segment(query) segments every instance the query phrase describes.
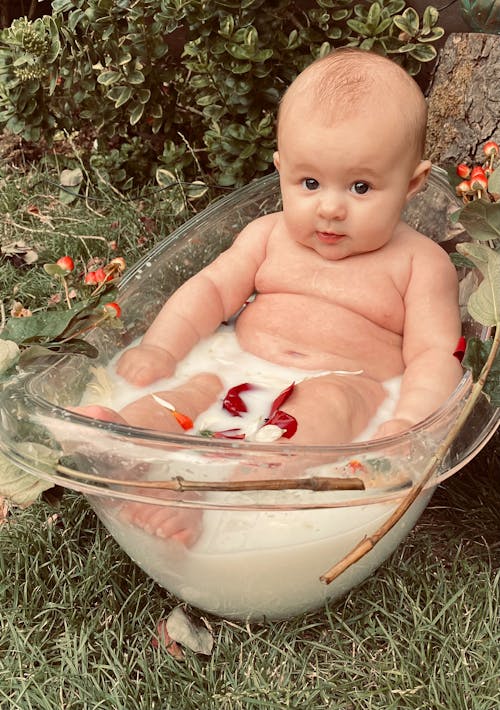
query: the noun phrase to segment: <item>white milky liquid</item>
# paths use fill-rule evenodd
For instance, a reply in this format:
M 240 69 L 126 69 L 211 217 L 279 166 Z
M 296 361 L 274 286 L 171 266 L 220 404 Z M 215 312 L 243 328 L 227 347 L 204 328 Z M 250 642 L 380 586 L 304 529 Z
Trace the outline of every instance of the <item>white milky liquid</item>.
M 98 514 L 123 548 L 149 575 L 178 597 L 206 611 L 227 617 L 247 619 L 288 617 L 320 606 L 328 599 L 339 597 L 368 576 L 392 551 L 416 521 L 427 503 L 432 491 L 426 491 L 386 537 L 372 551 L 328 587 L 319 580 L 320 575 L 349 552 L 366 535 L 373 533 L 391 513 L 399 501 L 336 508 L 296 510 L 203 510 L 202 535 L 192 548 L 187 548 L 176 541 L 161 539 L 123 521 L 119 514 L 119 506 L 105 498 L 89 496 Z M 319 374 L 272 364 L 241 350 L 231 327 L 222 327 L 218 332 L 198 345 L 178 367 L 174 378 L 156 382 L 147 388 L 137 388 L 126 383 L 114 374 L 113 365 L 108 370 L 115 387 L 107 400 L 99 399 L 99 403 L 118 409 L 146 393 L 164 390 L 183 382 L 197 372 L 213 371 L 223 380 L 225 390 L 244 382 L 259 386 L 242 394 L 249 411 L 244 423 L 227 414 L 219 401 L 197 419 L 195 429 L 223 430 L 238 427 L 252 432 L 260 426 L 277 394 L 294 382 Z M 167 476 L 163 465 L 159 478 L 167 478 L 179 475 L 194 479 L 223 480 L 229 477 L 237 462 L 206 457 L 192 452 L 187 448 L 170 456 Z M 387 383 L 388 397 L 360 439 L 366 439 L 385 420 L 391 417 L 398 394 L 400 377 Z M 205 500 L 245 506 L 262 500 L 262 491 L 207 495 Z M 286 495 L 299 502 L 314 501 L 323 494 L 297 491 Z M 96 401 L 90 388 L 84 400 L 88 404 Z M 148 475 L 155 478 L 155 468 L 153 464 Z M 280 502 L 280 493 L 276 492 L 275 502 Z
M 242 350 L 238 343 L 233 326 L 221 326 L 216 333 L 198 343 L 177 367 L 174 377 L 161 379 L 146 387 L 136 387 L 115 374 L 115 366 L 118 356 L 109 364 L 108 375 L 114 385 L 113 390 L 106 399 L 101 393 L 96 397 L 91 390 L 85 394 L 82 404 L 101 404 L 118 410 L 142 396 L 178 386 L 199 372 L 213 372 L 222 380 L 224 393 L 232 387 L 249 382 L 253 388 L 240 394 L 249 410 L 240 417 L 234 417 L 222 408 L 220 399 L 196 419 L 193 434 L 204 430 L 221 431 L 237 427 L 251 436 L 261 427 L 275 397 L 293 382 L 297 383 L 304 379 L 326 374 L 326 371 L 313 371 L 277 365 Z M 399 393 L 401 378 L 396 377 L 383 383 L 388 395 L 365 430 L 357 437 L 357 441 L 368 440 L 382 423 L 392 417 Z M 355 377 L 355 374 L 345 374 L 344 377 Z

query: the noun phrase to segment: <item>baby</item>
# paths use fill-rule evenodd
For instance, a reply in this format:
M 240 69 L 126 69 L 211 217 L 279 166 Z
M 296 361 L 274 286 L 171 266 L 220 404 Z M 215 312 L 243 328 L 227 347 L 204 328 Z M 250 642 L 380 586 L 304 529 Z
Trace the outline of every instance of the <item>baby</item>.
M 453 352 L 461 331 L 456 271 L 442 248 L 401 221 L 402 208 L 424 185 L 432 165 L 423 158 L 427 105 L 417 83 L 395 63 L 377 54 L 344 48 L 312 63 L 291 85 L 283 97 L 278 114 L 277 149 L 273 161 L 279 173 L 283 210 L 257 219 L 244 228 L 229 249 L 178 289 L 167 301 L 138 346 L 124 352 L 116 371 L 132 384 L 145 385 L 172 374 L 177 364 L 200 341 L 236 313 L 255 291 L 257 297 L 244 308 L 236 321 L 236 335 L 242 348 L 269 361 L 306 370 L 329 372 L 298 383 L 284 408 L 299 424 L 291 443 L 318 445 L 346 444 L 362 432 L 386 395 L 383 381 L 402 374 L 401 392 L 393 418 L 379 427 L 377 438 L 407 429 L 440 408 L 456 386 L 463 372 Z M 100 406 L 79 410 L 86 415 L 164 431 L 182 431 L 172 415 L 148 395 L 125 407 L 119 414 Z M 223 393 L 218 375 L 205 372 L 176 389 L 156 393 L 193 419 Z

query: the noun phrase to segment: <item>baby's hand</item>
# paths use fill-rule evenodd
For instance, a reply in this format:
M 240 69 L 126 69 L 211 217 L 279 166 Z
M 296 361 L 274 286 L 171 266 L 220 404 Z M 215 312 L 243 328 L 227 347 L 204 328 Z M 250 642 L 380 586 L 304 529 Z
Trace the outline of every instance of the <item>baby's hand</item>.
M 377 430 L 373 438 L 376 439 L 385 437 L 393 435 L 403 431 L 407 430 L 412 427 L 416 423 L 409 420 L 401 418 L 394 418 L 383 423 Z
M 163 377 L 168 377 L 172 375 L 175 370 L 176 362 L 170 353 L 160 347 L 141 343 L 141 344 L 126 351 L 119 359 L 117 365 L 117 373 L 123 377 L 132 384 L 139 386 L 145 386 Z

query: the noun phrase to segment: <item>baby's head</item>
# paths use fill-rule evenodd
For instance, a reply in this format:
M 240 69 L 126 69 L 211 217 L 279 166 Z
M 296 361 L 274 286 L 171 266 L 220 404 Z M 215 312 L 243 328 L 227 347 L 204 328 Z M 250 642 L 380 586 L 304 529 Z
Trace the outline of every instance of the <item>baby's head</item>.
M 405 203 L 422 188 L 430 169 L 430 161 L 422 160 L 425 138 L 426 104 L 419 87 L 403 69 L 388 59 L 366 51 L 343 49 L 313 63 L 297 77 L 285 94 L 278 114 L 278 149 L 273 158 L 279 173 L 285 224 L 295 240 L 314 249 L 328 260 L 375 250 L 386 244 L 395 233 Z
M 310 119 L 319 119 L 326 124 L 362 115 L 366 116 L 366 130 L 376 130 L 377 121 L 394 122 L 394 141 L 398 141 L 406 154 L 420 160 L 424 153 L 427 116 L 427 107 L 423 94 L 415 81 L 401 67 L 391 60 L 375 53 L 343 47 L 310 64 L 294 81 L 283 96 L 278 115 L 278 148 L 281 135 L 280 127 L 285 123 L 290 112 L 302 111 L 304 129 Z M 385 150 L 382 144 L 379 149 Z

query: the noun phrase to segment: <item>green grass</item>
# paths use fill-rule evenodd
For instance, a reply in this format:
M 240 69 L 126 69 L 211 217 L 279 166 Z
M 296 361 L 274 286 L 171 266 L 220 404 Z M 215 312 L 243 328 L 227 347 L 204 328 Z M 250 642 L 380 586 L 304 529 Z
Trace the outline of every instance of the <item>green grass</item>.
M 176 603 L 175 599 L 145 576 L 125 555 L 78 494 L 65 494 L 55 524 L 46 522 L 55 511 L 42 502 L 12 516 L 0 530 L 0 708 L 27 710 L 117 708 L 129 710 L 142 709 L 333 708 L 337 709 L 398 708 L 445 710 L 487 710 L 500 707 L 499 546 L 500 485 L 497 448 L 493 442 L 471 465 L 439 488 L 416 528 L 378 573 L 341 601 L 314 613 L 287 621 L 252 625 L 209 618 L 215 638 L 214 654 L 209 658 L 186 652 L 185 661 L 176 661 L 163 649 L 154 649 L 150 642 L 157 623 Z
M 220 710 L 292 708 L 343 710 L 387 709 L 444 710 L 489 710 L 500 708 L 500 590 L 500 484 L 497 436 L 469 466 L 439 488 L 420 521 L 389 561 L 370 579 L 339 602 L 311 614 L 287 621 L 252 625 L 209 618 L 215 638 L 214 652 L 209 658 L 186 652 L 185 661 L 175 661 L 165 650 L 151 645 L 157 622 L 178 602 L 142 573 L 112 539 L 79 494 L 65 493 L 56 522 L 49 521 L 55 509 L 42 502 L 11 515 L 0 529 L 0 710 L 197 710 Z M 132 202 L 102 185 L 92 189 L 93 200 L 79 200 L 69 207 L 60 204 L 50 171 L 6 172 L 0 180 L 3 247 L 21 238 L 40 253 L 39 264 L 28 266 L 7 257 L 0 261 L 0 281 L 6 311 L 14 298 L 33 309 L 45 306 L 54 285 L 39 265 L 70 252 L 82 267 L 92 258 L 122 254 L 131 264 L 175 224 L 165 194 L 146 191 Z M 35 204 L 49 223 L 28 210 Z M 117 239 L 119 251 L 112 251 L 108 242 Z

